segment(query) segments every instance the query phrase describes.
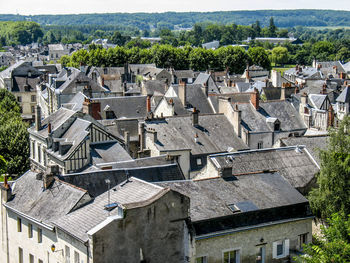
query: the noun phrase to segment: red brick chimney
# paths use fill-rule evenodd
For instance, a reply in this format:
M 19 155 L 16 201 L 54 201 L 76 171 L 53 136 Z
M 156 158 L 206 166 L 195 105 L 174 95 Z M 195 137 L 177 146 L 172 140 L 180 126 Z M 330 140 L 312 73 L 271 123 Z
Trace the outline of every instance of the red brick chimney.
M 83 104 L 83 113 L 88 114 L 93 117 L 93 118 L 97 120 L 101 120 L 100 111 L 101 113 L 100 106 L 100 102 L 96 101 L 92 101 L 88 98 L 85 98 Z
M 147 111 L 148 113 L 151 112 L 151 96 L 149 95 L 147 95 L 146 106 Z
M 331 104 L 328 110 L 328 123 L 327 127 L 331 127 L 329 126 L 333 127 L 334 125 L 334 111 L 332 106 Z
M 251 102 L 255 109 L 258 110 L 259 108 L 259 93 L 257 89 L 255 87 L 254 90 L 252 94 L 251 95 Z

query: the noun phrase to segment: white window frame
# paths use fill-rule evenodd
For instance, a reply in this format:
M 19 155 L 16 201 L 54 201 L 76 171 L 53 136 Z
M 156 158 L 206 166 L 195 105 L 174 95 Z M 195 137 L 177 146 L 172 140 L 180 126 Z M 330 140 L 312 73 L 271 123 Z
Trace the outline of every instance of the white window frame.
M 278 259 L 287 257 L 289 254 L 289 243 L 290 243 L 289 239 L 285 239 L 283 240 L 278 240 L 274 242 L 273 241 L 272 252 L 272 256 L 274 259 Z M 283 253 L 281 255 L 277 255 L 277 245 L 279 245 L 282 244 L 283 246 Z
M 241 261 L 241 249 L 240 247 L 238 248 L 233 248 L 222 250 L 222 263 L 226 263 L 224 261 L 224 253 L 234 251 L 238 251 L 238 257 L 235 263 L 240 263 Z

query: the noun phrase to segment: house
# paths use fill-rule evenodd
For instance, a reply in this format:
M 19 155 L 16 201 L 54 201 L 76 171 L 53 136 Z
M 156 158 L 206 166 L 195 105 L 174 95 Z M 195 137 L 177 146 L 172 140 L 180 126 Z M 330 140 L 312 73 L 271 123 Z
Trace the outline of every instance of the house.
M 55 61 L 60 59 L 61 57 L 65 55 L 69 55 L 69 51 L 66 47 L 65 45 L 61 44 L 50 44 L 48 45 L 49 49 L 49 60 Z
M 105 128 L 88 114 L 82 114 L 62 107 L 45 119 L 41 120 L 41 111 L 39 106 L 36 106 L 35 126 L 28 128 L 30 145 L 30 160 L 31 166 L 34 171 L 44 171 L 50 162 L 54 163 L 62 174 L 84 170 L 89 166 L 98 163 L 111 161 L 110 156 L 116 161 L 132 160 L 130 156 L 121 145 L 117 138 L 105 130 Z
M 235 133 L 232 125 L 223 114 L 199 114 L 195 108 L 190 116 L 179 116 L 160 118 L 147 119 L 140 129 L 140 148 L 150 150 L 150 156 L 158 156 L 164 154 L 168 154 L 172 156 L 178 156 L 179 163 L 186 178 L 189 178 L 191 173 L 194 174 L 205 166 L 207 155 L 214 153 L 247 149 L 247 147 L 239 137 Z
M 259 172 L 255 173 L 245 173 L 236 176 L 230 175 L 223 177 L 213 177 L 203 180 L 163 182 L 155 183 L 163 187 L 169 187 L 173 190 L 189 197 L 190 201 L 190 217 L 193 228 L 193 238 L 190 262 L 205 262 L 210 263 L 221 262 L 225 263 L 280 262 L 287 262 L 302 249 L 303 244 L 311 242 L 312 234 L 312 221 L 313 217 L 310 211 L 308 201 L 297 191 L 277 172 Z
M 0 72 L 0 88 L 4 88 L 13 93 L 17 100 L 21 108 L 21 114 L 22 118 L 29 121 L 33 121 L 33 117 L 32 117 L 35 113 L 35 106 L 37 103 L 37 90 L 36 86 L 41 82 L 43 73 L 37 69 L 29 62 L 20 61 L 4 70 L 5 71 Z
M 15 62 L 15 58 L 12 54 L 11 52 L 0 52 L 0 67 L 8 67 L 14 64 Z
M 285 71 L 282 76 L 291 83 L 304 84 L 306 85 L 310 80 L 318 80 L 325 79 L 325 78 L 320 70 L 312 67 L 304 67 L 297 65 L 296 66 L 296 67 Z
M 250 103 L 233 104 L 230 99 L 225 97 L 219 98 L 219 112 L 225 114 L 230 122 L 233 126 L 236 134 L 243 140 L 250 149 L 259 149 L 272 147 L 276 141 L 280 138 L 291 136 L 300 136 L 304 134 L 307 128 L 291 102 L 284 100 L 261 102 L 259 97 L 259 93 L 256 88 L 251 94 Z
M 173 67 L 170 71 L 172 75 L 172 84 L 178 84 L 182 82 L 184 82 L 188 84 L 192 84 L 194 82 L 195 78 L 195 74 L 193 70 L 174 70 Z
M 339 96 L 336 100 L 336 108 L 337 118 L 340 120 L 342 120 L 345 116 L 349 114 L 350 110 L 349 103 L 350 105 L 350 85 L 346 86 L 348 87 L 345 87 Z
M 297 145 L 287 147 L 240 151 L 236 152 L 215 154 L 208 156 L 207 165 L 194 179 L 203 179 L 215 177 L 238 176 L 242 174 L 254 174 L 263 171 L 276 171 L 297 190 L 305 196 L 315 184 L 316 179 L 315 176 L 319 171 L 320 167 L 308 150 L 305 146 Z
M 90 181 L 86 180 L 87 173 L 73 175 L 76 182 L 87 182 L 78 186 L 66 181 L 71 181 L 59 174 L 56 166 L 50 166 L 44 174 L 28 171 L 11 185 L 7 183 L 0 185 L 1 191 L 1 207 L 0 214 L 1 218 L 0 239 L 2 245 L 0 249 L 0 258 L 7 262 L 81 262 L 85 263 L 102 262 L 184 262 L 188 256 L 189 228 L 187 224 L 189 201 L 187 197 L 170 189 L 148 183 L 135 177 L 112 175 L 108 177 L 94 177 L 93 188 Z M 142 174 L 142 169 L 137 173 Z

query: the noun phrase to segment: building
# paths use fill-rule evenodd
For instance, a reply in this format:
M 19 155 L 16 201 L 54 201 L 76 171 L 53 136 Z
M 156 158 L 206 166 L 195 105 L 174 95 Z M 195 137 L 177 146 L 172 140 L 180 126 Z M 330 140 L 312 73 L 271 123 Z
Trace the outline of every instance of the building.
M 69 55 L 69 51 L 66 47 L 65 45 L 61 44 L 50 44 L 49 46 L 48 44 L 49 50 L 49 60 L 55 61 L 59 60 L 62 56 L 67 55 Z
M 350 106 L 349 108 L 350 102 L 350 85 L 346 87 L 345 87 L 341 94 L 339 96 L 336 100 L 336 106 L 337 118 L 340 120 L 342 120 L 345 116 L 349 114 L 350 110 Z

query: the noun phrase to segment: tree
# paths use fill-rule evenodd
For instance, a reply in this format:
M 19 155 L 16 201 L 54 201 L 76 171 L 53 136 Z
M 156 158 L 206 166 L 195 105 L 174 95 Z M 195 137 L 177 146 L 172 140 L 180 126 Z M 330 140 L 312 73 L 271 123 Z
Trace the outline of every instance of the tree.
M 228 47 L 222 47 L 218 49 L 215 51 L 222 70 L 228 67 L 230 72 L 234 73 L 239 74 L 243 73 L 247 63 L 249 60 L 249 58 L 247 54 L 243 48 L 235 46 L 236 47 L 230 46 L 226 46 Z
M 350 117 L 346 116 L 341 122 L 338 129 L 331 129 L 329 132 L 330 136 L 328 142 L 328 149 L 320 151 L 321 167 L 320 171 L 317 177 L 317 183 L 318 187 L 312 190 L 309 195 L 310 206 L 316 216 L 322 219 L 325 219 L 334 213 L 339 212 L 349 216 L 350 212 L 350 133 Z
M 272 69 L 271 68 L 271 63 L 267 53 L 264 48 L 260 47 L 253 47 L 248 49 L 248 54 L 252 64 L 258 65 L 268 70 Z
M 212 54 L 210 51 L 203 48 L 195 48 L 190 52 L 189 57 L 190 68 L 197 71 L 203 71 L 207 70 L 210 66 L 212 58 Z
M 305 255 L 296 258 L 296 261 L 302 263 L 326 263 L 330 262 L 335 263 L 341 263 L 350 262 L 350 216 L 345 216 L 342 214 L 337 213 L 332 215 L 328 221 L 329 227 L 321 226 L 321 230 L 323 237 L 314 237 L 314 243 L 304 246 Z
M 277 27 L 275 26 L 274 19 L 272 16 L 269 21 L 268 33 L 269 35 L 267 36 L 272 37 L 276 37 L 276 33 Z
M 0 152 L 3 157 L 7 162 L 7 173 L 11 175 L 20 175 L 26 171 L 29 167 L 29 163 L 28 159 L 29 155 L 29 141 L 27 129 L 28 127 L 22 120 L 20 113 L 20 108 L 18 104 L 14 95 L 4 89 L 0 89 Z
M 332 60 L 331 55 L 334 55 L 335 51 L 335 47 L 334 47 L 333 43 L 332 43 L 328 41 L 319 41 L 314 44 L 312 48 L 312 56 L 317 59 L 317 60 L 322 61 Z
M 288 62 L 289 55 L 288 52 L 287 48 L 283 47 L 276 47 L 272 49 L 271 60 L 276 64 L 282 64 L 282 65 Z

